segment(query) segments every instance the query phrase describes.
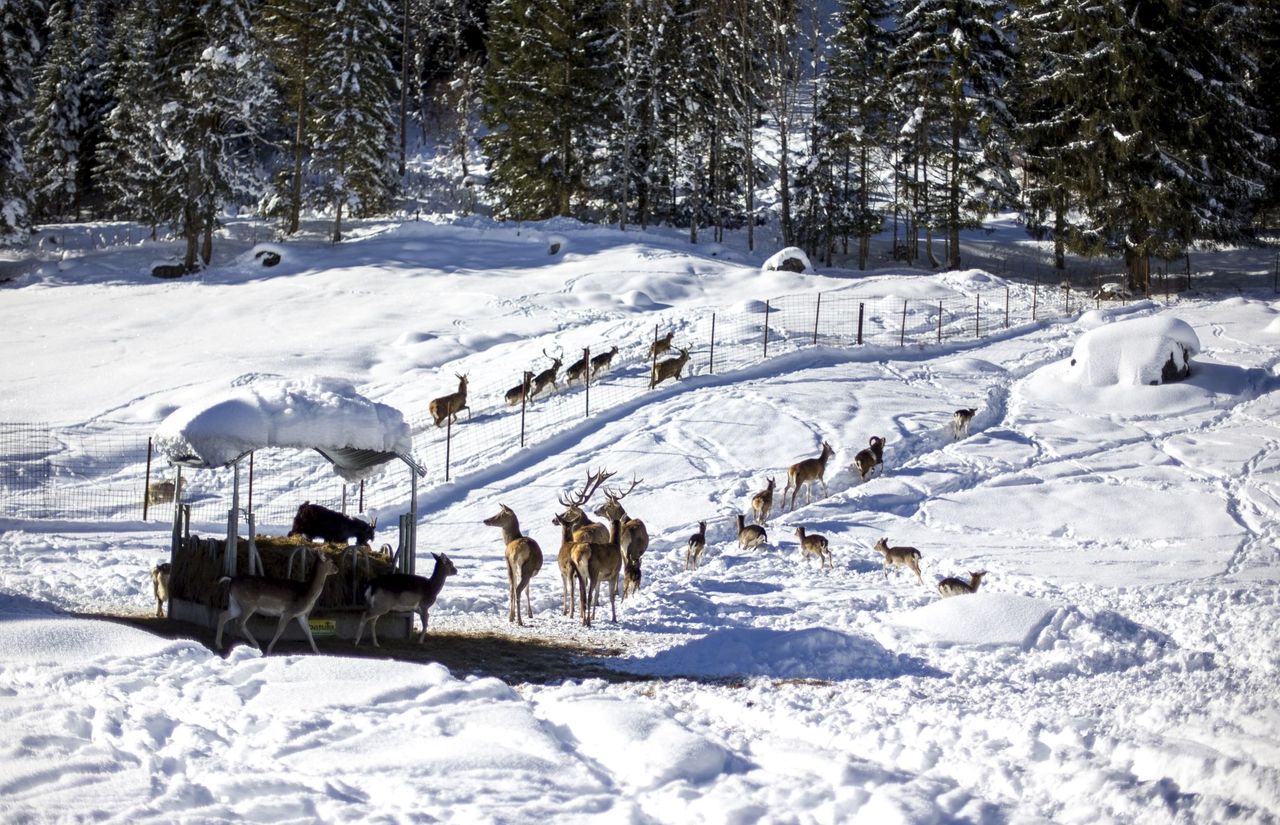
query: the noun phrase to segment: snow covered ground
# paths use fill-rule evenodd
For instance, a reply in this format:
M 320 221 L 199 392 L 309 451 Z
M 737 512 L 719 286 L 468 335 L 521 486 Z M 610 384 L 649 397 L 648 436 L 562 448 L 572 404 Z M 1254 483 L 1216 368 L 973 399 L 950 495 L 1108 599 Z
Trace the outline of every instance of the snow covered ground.
M 0 519 L 0 820 L 9 822 L 402 821 L 1022 823 L 1277 822 L 1280 811 L 1280 300 L 1264 294 L 1096 309 L 1065 322 L 1030 324 L 974 342 L 899 349 L 807 348 L 736 372 L 694 375 L 500 462 L 461 456 L 447 485 L 433 474 L 420 495 L 419 572 L 442 550 L 458 565 L 432 611 L 432 633 L 482 629 L 521 639 L 587 640 L 623 649 L 606 667 L 659 679 L 509 684 L 429 665 L 348 656 L 272 655 L 239 644 L 228 654 L 73 614 L 90 611 L 138 615 L 153 609 L 147 572 L 168 548 L 165 524 Z M 253 237 L 222 241 L 214 267 L 199 277 L 160 283 L 143 273 L 169 249 L 152 243 L 76 249 L 0 288 L 1 418 L 148 431 L 181 404 L 255 376 L 334 376 L 413 418 L 465 372 L 499 382 L 518 358 L 600 337 L 641 346 L 658 320 L 795 293 L 940 296 L 1004 282 L 897 270 L 760 273 L 767 253 L 569 224 L 505 227 L 480 221 L 369 227 L 345 244 L 285 243 L 282 265 L 265 271 L 252 258 Z M 644 479 L 626 503 L 651 533 L 642 593 L 588 631 L 561 615 L 555 498 L 599 466 Z M 1159 314 L 1187 322 L 1202 345 L 1189 381 L 1158 386 L 1085 386 L 1074 380 L 1068 358 L 1086 330 Z M 782 491 L 788 464 L 816 454 L 824 439 L 836 449 L 822 494 L 770 519 L 766 547 L 740 551 L 732 521 L 771 475 Z M 509 628 L 499 532 L 479 522 L 509 504 L 550 558 L 533 584 L 534 622 Z M 872 546 L 880 538 L 921 550 L 924 585 L 899 567 L 886 573 Z M 859 484 L 852 457 L 875 434 L 887 439 L 884 471 Z M 833 570 L 800 560 L 796 526 L 831 539 Z M 937 579 L 988 571 L 978 594 L 940 600 Z M 709 523 L 705 566 L 684 571 L 685 542 L 701 519 Z M 953 441 L 947 429 L 954 408 L 978 407 L 970 436 Z M 381 524 L 394 523 L 396 477 L 375 486 Z M 1216 253 L 1238 270 L 1269 266 L 1269 256 L 1248 251 Z M 314 458 L 298 454 L 298 486 L 314 481 Z M 977 236 L 972 247 L 1016 244 L 1016 235 Z M 612 380 L 644 380 L 634 357 Z

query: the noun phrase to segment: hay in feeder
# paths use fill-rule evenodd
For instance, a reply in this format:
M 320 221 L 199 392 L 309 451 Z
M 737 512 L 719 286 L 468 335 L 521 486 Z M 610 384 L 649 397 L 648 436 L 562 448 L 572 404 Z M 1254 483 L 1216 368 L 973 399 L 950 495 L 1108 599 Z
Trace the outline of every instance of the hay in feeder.
M 332 609 L 363 607 L 365 586 L 370 579 L 393 571 L 390 557 L 366 546 L 311 542 L 301 536 L 286 537 L 258 535 L 255 540 L 265 576 L 305 582 L 310 579 L 318 554 L 326 555 L 339 570 L 328 579 L 316 607 Z M 193 535 L 183 541 L 174 560 L 170 585 L 172 597 L 223 610 L 227 605 L 227 586 L 218 582 L 224 575 L 225 538 L 203 538 Z M 237 570 L 241 575 L 249 573 L 248 540 L 241 537 L 238 542 Z

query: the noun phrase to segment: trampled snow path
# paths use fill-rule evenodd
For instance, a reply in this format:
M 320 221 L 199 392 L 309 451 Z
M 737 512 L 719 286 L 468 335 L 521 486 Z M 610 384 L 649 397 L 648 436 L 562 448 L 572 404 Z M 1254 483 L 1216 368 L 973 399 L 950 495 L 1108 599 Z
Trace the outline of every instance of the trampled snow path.
M 153 525 L 4 522 L 0 552 L 0 818 L 15 821 L 398 821 L 415 819 L 699 822 L 1275 822 L 1280 805 L 1280 596 L 1277 592 L 1280 454 L 1274 302 L 1180 303 L 1204 345 L 1201 368 L 1186 385 L 1087 394 L 1062 383 L 1056 371 L 1082 329 L 1105 318 L 1015 330 L 975 345 L 861 358 L 815 349 L 731 376 L 698 376 L 493 467 L 462 461 L 454 484 L 424 492 L 421 551 L 447 551 L 459 566 L 432 612 L 432 631 L 484 629 L 522 638 L 594 639 L 626 648 L 612 666 L 676 679 L 513 686 L 436 667 L 333 655 L 264 657 L 240 645 L 225 659 L 200 645 L 63 615 L 59 610 L 149 611 L 147 568 L 159 558 L 166 531 Z M 550 562 L 534 582 L 535 624 L 509 630 L 498 532 L 478 523 L 505 502 L 546 550 L 558 546 L 555 496 L 600 465 L 646 480 L 627 503 L 653 534 L 642 594 L 621 607 L 620 624 L 584 629 L 560 615 L 560 583 Z M 770 520 L 770 547 L 746 554 L 733 543 L 732 518 L 764 483 L 827 439 L 838 449 L 827 477 L 830 494 Z M 989 581 L 977 595 L 944 601 L 899 569 L 886 575 L 870 545 L 883 535 L 923 550 L 925 581 L 985 568 Z M 636 257 L 634 248 L 611 268 L 598 258 L 536 275 L 540 288 L 612 269 L 654 283 L 680 256 Z M 441 344 L 433 356 L 445 377 L 461 358 L 482 362 L 499 323 L 470 318 L 467 343 Z M 139 420 L 183 394 L 142 371 L 124 381 L 137 400 L 120 408 Z M 799 561 L 793 531 L 800 523 L 831 538 L 836 568 L 824 572 Z M 861 485 L 848 465 L 872 433 L 887 437 L 886 472 Z M 700 517 L 711 522 L 706 566 L 683 572 L 684 543 Z M 980 406 L 971 437 L 953 443 L 944 431 L 951 409 Z M 335 359 L 389 370 L 370 384 L 390 392 L 393 368 L 361 345 Z M 395 387 L 405 406 L 422 406 L 434 390 L 421 380 Z M 477 268 L 514 250 L 481 240 L 470 253 Z M 346 289 L 348 276 L 316 269 L 316 289 Z M 197 358 L 200 342 L 177 339 L 173 360 Z M 580 317 L 566 310 L 537 321 L 572 326 Z M 252 357 L 239 353 L 234 374 L 250 372 Z M 245 304 L 263 300 L 253 285 L 242 285 Z M 644 316 L 609 322 L 652 329 Z

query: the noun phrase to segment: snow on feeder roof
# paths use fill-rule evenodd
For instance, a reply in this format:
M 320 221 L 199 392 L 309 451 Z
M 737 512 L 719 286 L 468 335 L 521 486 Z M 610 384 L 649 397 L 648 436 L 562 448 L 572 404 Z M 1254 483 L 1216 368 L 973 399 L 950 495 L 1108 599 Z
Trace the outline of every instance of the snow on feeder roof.
M 398 409 L 362 397 L 349 382 L 335 378 L 310 377 L 291 380 L 264 380 L 232 388 L 203 401 L 180 407 L 162 421 L 155 433 L 156 446 L 171 463 L 192 467 L 215 468 L 231 465 L 251 451 L 266 448 L 315 449 L 333 464 L 335 473 L 351 482 L 371 475 L 392 458 L 412 455 L 411 430 Z

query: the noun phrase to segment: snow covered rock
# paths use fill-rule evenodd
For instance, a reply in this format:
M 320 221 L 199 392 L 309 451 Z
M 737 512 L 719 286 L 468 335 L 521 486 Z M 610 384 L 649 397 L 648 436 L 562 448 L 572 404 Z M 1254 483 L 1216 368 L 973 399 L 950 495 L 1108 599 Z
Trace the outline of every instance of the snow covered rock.
M 893 618 L 888 624 L 917 631 L 942 645 L 1013 646 L 1029 649 L 1058 607 L 1043 600 L 1020 595 L 979 591 L 975 594 L 940 600 Z
M 762 266 L 762 271 L 773 271 L 780 270 L 799 273 L 814 271 L 812 265 L 806 253 L 797 247 L 786 247 L 767 259 Z
M 1190 375 L 1190 358 L 1200 352 L 1199 338 L 1189 324 L 1177 318 L 1159 316 L 1114 323 L 1089 330 L 1075 344 L 1067 375 L 1070 381 L 1086 386 L 1137 385 L 1154 385 L 1182 379 Z

